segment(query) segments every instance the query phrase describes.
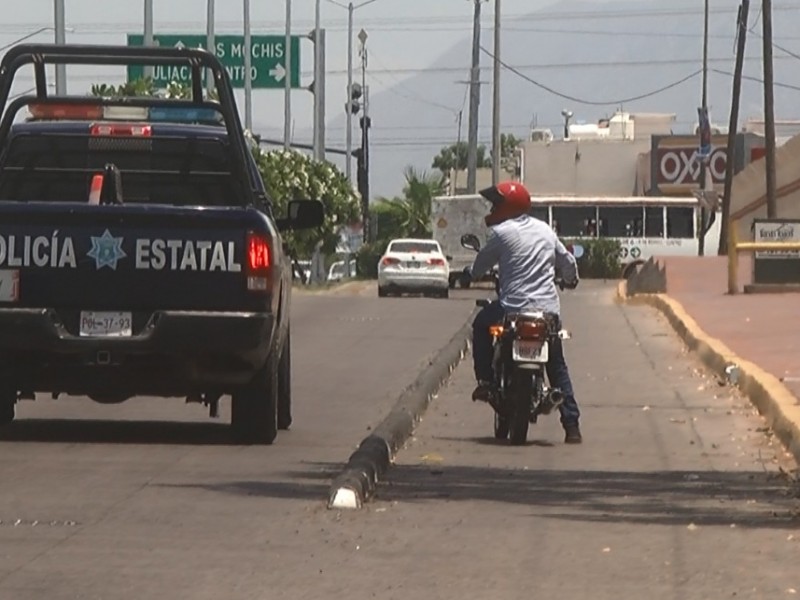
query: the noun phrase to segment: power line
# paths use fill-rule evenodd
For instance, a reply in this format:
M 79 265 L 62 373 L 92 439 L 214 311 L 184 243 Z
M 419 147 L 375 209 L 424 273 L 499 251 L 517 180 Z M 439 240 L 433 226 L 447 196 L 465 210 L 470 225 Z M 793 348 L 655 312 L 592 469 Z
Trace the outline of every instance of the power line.
M 503 22 L 534 21 L 538 22 L 579 19 L 658 18 L 669 17 L 685 17 L 702 14 L 704 9 L 693 6 L 649 9 L 589 11 L 539 11 L 504 15 Z M 453 24 L 458 23 L 465 24 L 470 23 L 471 19 L 459 16 L 448 15 L 437 17 L 376 17 L 362 20 L 363 26 L 395 25 L 400 23 L 422 25 L 437 23 Z M 70 27 L 92 29 L 97 31 L 122 32 L 129 30 L 138 31 L 141 27 L 141 21 L 116 23 L 110 26 L 107 22 L 70 23 Z M 205 30 L 205 21 L 182 21 L 160 21 L 160 29 L 164 30 L 169 27 L 177 31 Z M 24 33 L 41 26 L 41 23 L 26 22 L 0 26 L 0 33 Z M 283 20 L 252 20 L 252 28 L 280 30 L 284 26 Z M 792 12 L 800 10 L 800 6 L 792 2 L 772 7 L 774 12 Z M 217 29 L 227 28 L 239 32 L 242 24 L 237 21 L 218 21 Z M 325 25 L 328 30 L 347 29 L 346 19 L 335 19 Z M 712 7 L 709 11 L 713 14 L 734 14 L 730 7 Z M 312 25 L 313 19 L 299 19 L 294 22 L 299 26 Z
M 396 86 L 409 90 L 405 95 L 396 90 L 387 86 L 387 90 L 399 96 L 427 105 L 444 110 L 457 115 L 458 111 L 452 108 L 428 99 L 421 96 L 396 77 L 390 74 L 390 78 L 394 81 Z M 375 55 L 374 50 L 370 50 L 370 57 L 386 70 L 385 64 Z M 374 77 L 373 71 L 368 71 L 369 77 Z M 381 83 L 387 85 L 378 78 L 375 78 Z
M 789 84 L 782 83 L 778 82 L 774 82 L 774 86 L 793 90 L 800 91 L 800 86 Z M 743 75 L 742 78 L 753 82 L 759 83 L 763 85 L 764 83 L 763 79 L 752 76 Z M 731 77 L 735 75 L 730 72 L 718 69 L 711 69 L 711 71 L 724 75 Z
M 559 92 L 529 77 L 503 61 L 499 60 L 500 64 L 505 68 L 515 74 L 519 77 L 552 94 L 571 101 L 582 104 L 598 106 L 618 105 L 625 104 L 655 96 L 684 83 L 692 79 L 702 73 L 702 69 L 696 71 L 676 81 L 651 92 L 628 98 L 609 101 L 595 101 L 582 99 Z M 490 56 L 494 60 L 495 56 L 481 45 L 481 51 Z

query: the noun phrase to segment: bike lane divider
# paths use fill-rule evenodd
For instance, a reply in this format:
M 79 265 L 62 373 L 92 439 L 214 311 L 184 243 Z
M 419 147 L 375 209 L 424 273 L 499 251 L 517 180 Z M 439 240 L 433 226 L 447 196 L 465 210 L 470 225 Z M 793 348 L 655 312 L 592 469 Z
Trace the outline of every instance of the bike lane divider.
M 360 509 L 374 494 L 378 483 L 388 469 L 397 453 L 411 436 L 420 420 L 438 391 L 447 381 L 455 369 L 465 357 L 469 349 L 473 321 L 478 311 L 477 307 L 462 327 L 440 351 L 429 362 L 427 366 L 410 385 L 403 390 L 389 413 L 370 435 L 364 438 L 343 469 L 331 484 L 328 500 L 328 509 Z

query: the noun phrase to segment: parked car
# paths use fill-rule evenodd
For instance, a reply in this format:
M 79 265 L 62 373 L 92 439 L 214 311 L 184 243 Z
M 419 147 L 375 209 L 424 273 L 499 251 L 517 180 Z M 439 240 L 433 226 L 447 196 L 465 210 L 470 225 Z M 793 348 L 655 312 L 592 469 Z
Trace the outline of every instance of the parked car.
M 335 282 L 346 278 L 347 269 L 344 261 L 336 261 L 330 267 L 327 279 L 328 282 Z M 352 278 L 356 276 L 356 262 L 354 258 L 353 260 L 349 261 L 349 274 L 347 277 Z
M 382 298 L 391 294 L 418 293 L 446 298 L 449 296 L 449 259 L 444 255 L 438 242 L 430 239 L 397 239 L 390 242 L 378 265 L 378 295 Z
M 311 260 L 295 260 L 293 263 L 293 279 L 300 282 L 305 285 L 309 283 L 311 278 Z

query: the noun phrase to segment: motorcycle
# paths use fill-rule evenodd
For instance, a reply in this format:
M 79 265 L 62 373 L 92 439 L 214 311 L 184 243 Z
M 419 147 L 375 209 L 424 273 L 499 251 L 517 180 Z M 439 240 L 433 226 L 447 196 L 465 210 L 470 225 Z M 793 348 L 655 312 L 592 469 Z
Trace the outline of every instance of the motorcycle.
M 539 417 L 548 415 L 564 402 L 564 394 L 560 389 L 550 387 L 546 382 L 546 366 L 548 362 L 550 345 L 556 339 L 567 340 L 572 337 L 567 330 L 561 329 L 559 316 L 535 310 L 506 314 L 502 323 L 492 325 L 489 330 L 493 340 L 493 367 L 497 394 L 490 403 L 494 411 L 494 434 L 496 439 L 509 440 L 512 445 L 521 445 L 526 442 L 530 423 L 537 423 Z M 480 242 L 474 234 L 465 234 L 461 239 L 462 246 L 476 252 L 480 251 Z M 575 246 L 569 249 L 576 258 L 583 256 L 583 247 Z M 493 268 L 492 273 L 495 291 L 499 293 L 499 275 Z M 475 301 L 477 306 L 483 307 L 491 303 L 486 298 Z M 556 282 L 561 290 L 569 286 L 557 278 Z

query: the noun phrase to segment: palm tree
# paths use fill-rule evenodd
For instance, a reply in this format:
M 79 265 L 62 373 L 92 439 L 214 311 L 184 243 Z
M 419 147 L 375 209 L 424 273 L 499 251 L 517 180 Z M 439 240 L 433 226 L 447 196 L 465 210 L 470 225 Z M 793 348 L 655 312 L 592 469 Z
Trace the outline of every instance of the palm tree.
M 430 222 L 432 198 L 445 192 L 445 180 L 442 174 L 430 174 L 425 171 L 418 171 L 410 166 L 405 169 L 406 186 L 403 191 L 404 197 L 399 202 L 406 214 L 404 226 L 409 237 L 427 237 L 431 235 L 431 226 Z

